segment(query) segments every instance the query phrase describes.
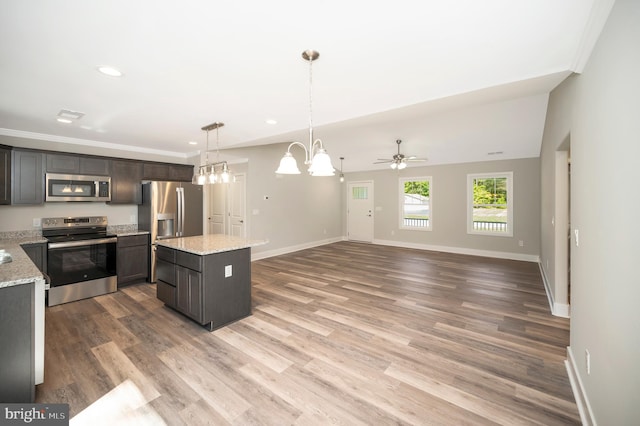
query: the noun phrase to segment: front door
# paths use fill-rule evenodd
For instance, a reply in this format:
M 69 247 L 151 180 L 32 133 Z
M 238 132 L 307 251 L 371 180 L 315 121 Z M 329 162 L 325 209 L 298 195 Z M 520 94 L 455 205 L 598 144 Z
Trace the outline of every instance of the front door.
M 372 242 L 374 229 L 373 224 L 373 181 L 365 181 L 363 182 L 350 182 L 348 185 L 348 191 L 347 195 L 348 199 L 347 208 L 348 225 L 347 234 L 349 240 L 368 242 Z

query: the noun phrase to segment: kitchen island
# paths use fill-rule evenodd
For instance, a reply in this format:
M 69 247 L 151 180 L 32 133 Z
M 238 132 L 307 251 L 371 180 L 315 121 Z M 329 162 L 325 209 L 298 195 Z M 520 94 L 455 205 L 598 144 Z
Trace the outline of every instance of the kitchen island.
M 169 307 L 183 314 L 212 331 L 251 314 L 251 247 L 267 244 L 265 240 L 252 240 L 219 234 L 158 240 L 156 250 L 157 297 Z

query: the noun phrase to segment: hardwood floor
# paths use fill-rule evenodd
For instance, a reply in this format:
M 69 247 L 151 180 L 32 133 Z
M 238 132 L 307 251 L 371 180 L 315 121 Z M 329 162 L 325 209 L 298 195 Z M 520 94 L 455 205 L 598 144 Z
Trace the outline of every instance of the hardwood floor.
M 253 315 L 211 333 L 165 306 L 155 298 L 155 284 L 139 284 L 108 295 L 47 308 L 46 317 L 45 383 L 37 387 L 37 402 L 69 403 L 73 424 L 184 424 L 245 425 L 329 424 L 504 425 L 528 424 L 551 425 L 579 424 L 579 417 L 563 362 L 569 340 L 569 320 L 551 316 L 537 264 L 347 242 L 342 242 L 252 262 Z

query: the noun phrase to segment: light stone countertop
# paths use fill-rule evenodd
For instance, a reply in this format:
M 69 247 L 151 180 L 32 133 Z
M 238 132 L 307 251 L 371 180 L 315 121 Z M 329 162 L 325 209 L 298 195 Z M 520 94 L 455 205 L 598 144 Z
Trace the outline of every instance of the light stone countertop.
M 12 256 L 12 262 L 0 264 L 0 288 L 8 287 L 17 285 L 33 283 L 38 280 L 44 280 L 43 274 L 42 274 L 21 247 L 21 244 L 47 242 L 40 237 L 40 239 L 29 238 L 5 240 L 0 240 L 0 249 L 3 249 Z
M 174 238 L 157 241 L 156 245 L 183 251 L 194 254 L 203 256 L 215 253 L 230 251 L 267 244 L 268 240 L 253 240 L 221 234 L 208 234 L 208 235 Z

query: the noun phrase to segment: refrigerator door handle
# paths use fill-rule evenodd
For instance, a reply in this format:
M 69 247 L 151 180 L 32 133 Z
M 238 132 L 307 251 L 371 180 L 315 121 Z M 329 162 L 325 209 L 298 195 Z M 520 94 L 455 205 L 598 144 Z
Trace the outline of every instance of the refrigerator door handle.
M 176 221 L 176 236 L 179 237 L 181 236 L 182 214 L 182 210 L 181 207 L 182 207 L 181 198 L 181 188 L 177 186 L 176 191 L 176 205 L 177 203 L 176 210 L 177 214 Z
M 178 236 L 180 237 L 184 236 L 184 224 L 185 214 L 184 210 L 185 206 L 184 201 L 184 188 L 180 187 L 177 190 L 178 212 Z

